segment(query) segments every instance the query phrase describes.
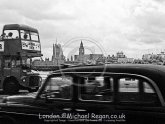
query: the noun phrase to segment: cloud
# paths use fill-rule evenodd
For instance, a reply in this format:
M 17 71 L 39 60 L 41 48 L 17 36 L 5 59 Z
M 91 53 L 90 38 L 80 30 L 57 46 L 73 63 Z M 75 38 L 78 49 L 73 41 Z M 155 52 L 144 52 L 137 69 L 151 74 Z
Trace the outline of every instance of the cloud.
M 51 11 L 54 7 L 58 9 L 61 6 L 58 6 L 59 1 L 49 1 L 49 2 L 46 0 L 34 0 L 36 1 L 30 0 L 26 1 L 20 0 L 13 0 L 15 1 L 5 0 L 5 1 L 3 0 L 1 6 L 0 4 L 1 9 L 5 10 L 9 10 L 15 12 L 17 12 L 19 15 L 28 19 L 39 21 L 46 20 L 58 20 L 73 19 L 74 17 L 74 16 L 66 11 L 62 10 L 64 11 L 58 10 L 60 11 Z M 57 4 L 54 4 L 55 3 Z
M 130 42 L 140 42 L 153 44 L 155 43 L 159 44 L 159 43 L 164 41 L 165 39 L 165 34 L 164 36 L 165 30 L 165 9 L 164 9 L 162 4 L 158 4 L 153 1 L 140 1 L 133 9 L 132 7 L 130 13 L 132 14 L 125 20 L 128 20 L 128 28 L 126 28 L 126 31 L 123 31 L 124 34 Z
M 163 0 L 154 0 L 155 2 L 164 3 L 165 1 Z
M 92 38 L 100 42 L 106 51 L 111 54 L 121 50 L 127 53 L 131 56 L 135 55 L 138 56 L 138 50 L 144 51 L 140 46 L 144 46 L 144 50 L 146 50 L 147 46 L 152 49 L 155 45 L 159 48 L 163 47 L 163 43 L 165 39 L 165 2 L 162 0 L 123 0 L 117 0 L 113 1 L 107 0 L 95 0 L 95 3 L 91 0 L 34 0 L 27 0 L 29 1 L 21 0 L 15 0 L 11 1 L 7 0 L 1 0 L 0 9 L 0 13 L 1 17 L 0 22 L 0 28 L 7 23 L 21 23 L 29 25 L 34 27 L 38 29 L 40 33 L 41 40 L 43 53 L 47 51 L 52 49 L 52 44 L 56 42 L 56 38 L 59 43 L 64 43 L 73 38 L 78 37 L 87 37 Z M 51 56 L 51 52 L 48 52 L 49 56 Z M 139 51 L 139 57 L 141 54 Z M 137 46 L 136 50 L 132 50 L 136 48 Z

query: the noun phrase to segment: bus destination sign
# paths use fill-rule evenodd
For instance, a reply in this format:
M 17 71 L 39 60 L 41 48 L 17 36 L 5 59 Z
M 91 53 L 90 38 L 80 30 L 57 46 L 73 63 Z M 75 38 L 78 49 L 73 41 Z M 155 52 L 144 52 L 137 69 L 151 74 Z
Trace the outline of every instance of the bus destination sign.
M 36 42 L 28 41 L 23 40 L 22 43 L 22 49 L 27 50 L 31 50 L 40 51 L 41 49 L 40 43 Z

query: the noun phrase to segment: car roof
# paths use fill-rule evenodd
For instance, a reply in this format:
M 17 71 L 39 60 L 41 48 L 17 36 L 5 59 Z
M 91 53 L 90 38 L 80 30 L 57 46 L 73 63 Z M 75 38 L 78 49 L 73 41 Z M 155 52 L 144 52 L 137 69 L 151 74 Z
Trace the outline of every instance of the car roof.
M 59 70 L 53 72 L 53 73 L 66 72 L 103 72 L 103 71 L 107 72 L 111 72 L 118 73 L 120 72 L 127 73 L 125 72 L 129 73 L 142 74 L 147 71 L 147 73 L 156 73 L 161 75 L 161 74 L 165 75 L 165 66 L 160 65 L 144 64 L 110 64 L 106 65 L 95 65 L 79 66 L 74 66 L 67 68 L 62 69 L 62 68 Z

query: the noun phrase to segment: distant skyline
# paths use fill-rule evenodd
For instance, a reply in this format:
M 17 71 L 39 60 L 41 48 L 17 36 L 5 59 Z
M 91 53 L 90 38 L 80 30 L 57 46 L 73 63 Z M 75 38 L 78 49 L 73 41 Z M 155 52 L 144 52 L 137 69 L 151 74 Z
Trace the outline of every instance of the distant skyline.
M 16 23 L 25 24 L 36 28 L 39 30 L 42 48 L 43 58 L 47 57 L 51 58 L 52 55 L 53 43 L 56 43 L 56 38 L 59 44 L 64 45 L 73 38 L 89 38 L 93 39 L 99 43 L 102 47 L 107 55 L 112 55 L 119 51 L 123 51 L 125 55 L 131 58 L 141 58 L 143 54 L 150 53 L 159 53 L 165 49 L 165 0 L 34 0 L 1 0 L 0 9 L 0 28 L 1 32 L 4 24 Z M 65 47 L 64 54 L 67 57 L 74 48 L 78 46 L 80 41 L 77 41 L 77 43 L 69 45 L 69 49 Z M 92 44 L 91 46 L 87 43 L 83 45 L 92 49 Z M 95 48 L 95 52 L 97 52 L 97 48 Z

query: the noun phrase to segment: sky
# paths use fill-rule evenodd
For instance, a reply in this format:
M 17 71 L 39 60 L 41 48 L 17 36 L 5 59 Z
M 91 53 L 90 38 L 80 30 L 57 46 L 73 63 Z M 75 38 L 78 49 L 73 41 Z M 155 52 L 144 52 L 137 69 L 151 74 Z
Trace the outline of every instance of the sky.
M 1 0 L 0 7 L 0 29 L 2 29 L 4 24 L 16 24 L 14 23 L 25 24 L 31 26 L 39 30 L 41 43 L 42 48 L 43 58 L 47 57 L 51 58 L 53 52 L 52 51 L 53 43 L 61 43 L 64 53 L 67 58 L 71 54 L 78 54 L 78 49 L 81 41 L 83 42 L 87 54 L 87 50 L 90 53 L 103 53 L 106 55 L 110 55 L 115 54 L 119 51 L 123 51 L 128 58 L 142 58 L 142 55 L 148 53 L 159 53 L 165 49 L 165 0 Z

